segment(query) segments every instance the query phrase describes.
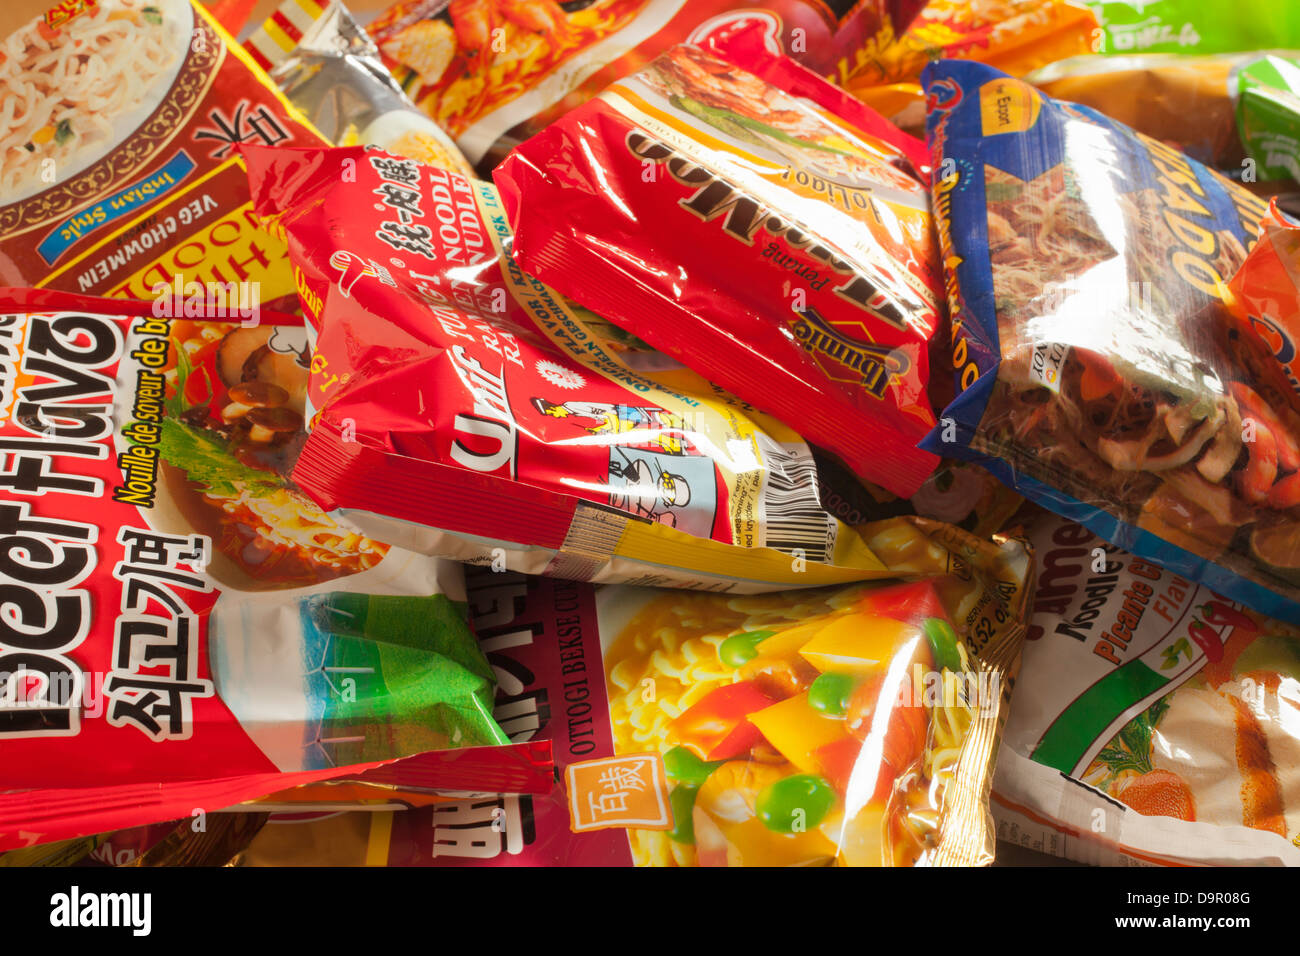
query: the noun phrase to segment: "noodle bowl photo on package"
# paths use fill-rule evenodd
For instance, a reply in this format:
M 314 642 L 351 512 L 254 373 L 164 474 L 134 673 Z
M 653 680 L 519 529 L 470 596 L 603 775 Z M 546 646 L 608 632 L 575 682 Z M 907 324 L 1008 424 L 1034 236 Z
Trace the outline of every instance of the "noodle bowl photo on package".
M 194 14 L 187 0 L 104 0 L 55 30 L 44 16 L 5 39 L 0 60 L 0 200 L 17 201 L 44 190 L 55 178 L 70 178 L 114 149 L 161 102 L 177 73 L 192 39 Z

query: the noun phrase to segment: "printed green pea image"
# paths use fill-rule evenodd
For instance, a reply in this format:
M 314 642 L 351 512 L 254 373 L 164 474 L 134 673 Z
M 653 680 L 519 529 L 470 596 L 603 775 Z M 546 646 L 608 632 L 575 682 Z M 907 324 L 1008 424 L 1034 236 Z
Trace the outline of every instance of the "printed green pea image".
M 826 817 L 836 800 L 835 792 L 829 783 L 819 776 L 808 774 L 799 774 L 782 779 L 765 788 L 759 795 L 756 804 L 757 816 L 769 830 L 782 833 L 802 832 L 816 826 Z
M 808 692 L 808 702 L 811 708 L 829 716 L 842 716 L 846 713 L 854 688 L 854 679 L 848 674 L 824 673 L 817 677 L 810 686 Z
M 758 655 L 758 645 L 764 640 L 773 635 L 773 631 L 760 630 L 740 633 L 727 638 L 719 647 L 718 652 L 720 660 L 728 666 L 738 668 Z
M 726 761 L 704 761 L 686 747 L 675 746 L 664 754 L 665 771 L 668 777 L 683 784 L 697 787 L 703 784 L 718 766 Z
M 924 622 L 923 626 L 937 666 L 941 669 L 945 668 L 954 672 L 960 672 L 962 668 L 961 658 L 957 646 L 958 639 L 953 627 L 941 618 L 929 618 Z
M 670 792 L 670 805 L 673 816 L 673 827 L 667 833 L 671 840 L 678 843 L 694 844 L 693 819 L 693 809 L 699 790 L 698 786 L 679 785 Z

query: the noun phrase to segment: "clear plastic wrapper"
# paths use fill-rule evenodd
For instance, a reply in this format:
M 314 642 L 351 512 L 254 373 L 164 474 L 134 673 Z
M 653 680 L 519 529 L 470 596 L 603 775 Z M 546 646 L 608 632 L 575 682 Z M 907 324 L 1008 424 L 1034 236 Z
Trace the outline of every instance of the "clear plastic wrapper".
M 308 117 L 319 132 L 334 145 L 374 144 L 396 154 L 472 176 L 470 165 L 450 137 L 412 103 L 381 61 L 377 45 L 337 0 L 328 4 L 294 42 L 281 26 L 291 15 L 301 19 L 304 15 L 297 0 L 288 0 L 243 46 L 268 72 L 288 100 Z
M 1088 109 L 1052 99 L 1031 86 L 978 64 L 944 60 L 928 69 L 929 131 L 935 169 L 949 169 L 933 186 L 952 317 L 952 364 L 959 393 L 925 443 L 934 450 L 977 457 L 1020 492 L 1129 550 L 1275 617 L 1300 621 L 1292 542 L 1300 529 L 1295 510 L 1300 429 L 1293 391 L 1260 338 L 1241 334 L 1224 301 L 1227 281 L 1244 260 L 1266 206 L 1261 200 L 1175 150 Z

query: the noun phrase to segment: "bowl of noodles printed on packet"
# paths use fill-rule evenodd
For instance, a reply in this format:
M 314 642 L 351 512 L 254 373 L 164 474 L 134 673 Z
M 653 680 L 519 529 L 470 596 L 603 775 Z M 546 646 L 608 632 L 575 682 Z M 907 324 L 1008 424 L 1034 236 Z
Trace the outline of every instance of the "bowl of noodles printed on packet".
M 30 198 L 81 173 L 126 142 L 164 102 L 180 71 L 194 37 L 194 12 L 187 0 L 102 0 L 69 15 L 63 7 L 52 9 L 4 39 L 0 55 L 0 203 L 11 203 Z
M 305 417 L 310 355 L 304 329 L 263 323 L 250 327 L 225 322 L 179 319 L 135 326 L 166 331 L 168 346 L 164 361 L 153 369 L 140 363 L 141 351 L 124 361 L 119 376 L 129 397 L 117 408 L 116 443 L 124 480 L 111 494 L 138 507 L 152 528 L 166 533 L 207 536 L 212 541 L 209 575 L 226 590 L 263 591 L 309 586 L 370 570 L 381 562 L 389 548 L 339 523 L 313 503 L 289 478 L 306 436 Z M 135 335 L 131 345 L 148 336 Z

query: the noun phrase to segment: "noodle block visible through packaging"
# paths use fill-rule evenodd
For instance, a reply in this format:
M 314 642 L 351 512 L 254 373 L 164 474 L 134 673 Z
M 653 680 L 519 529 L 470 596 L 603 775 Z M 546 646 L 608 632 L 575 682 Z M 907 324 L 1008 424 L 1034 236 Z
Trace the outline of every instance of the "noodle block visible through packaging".
M 580 0 L 561 3 L 549 0 L 401 0 L 368 26 L 393 73 L 415 102 L 455 139 L 485 176 L 512 147 L 595 95 L 611 82 L 635 72 L 671 46 L 684 42 L 707 44 L 711 37 L 747 24 L 760 26 L 774 47 L 786 50 L 816 72 L 841 79 L 851 73 L 868 43 L 886 44 L 906 27 L 926 0 L 760 0 Z
M 965 0 L 933 0 L 922 9 L 910 27 L 899 37 L 881 37 L 879 44 L 870 44 L 859 58 L 860 63 L 843 83 L 849 92 L 906 129 L 922 129 L 924 124 L 924 97 L 920 84 L 921 71 L 936 58 L 968 59 L 983 62 L 1017 76 L 1058 60 L 1092 52 L 1102 33 L 1093 14 L 1086 7 L 1067 0 L 998 0 L 976 3 Z
M 947 275 L 957 396 L 925 444 L 934 451 L 977 459 L 1021 493 L 1142 557 L 1270 615 L 1300 622 L 1300 416 L 1294 394 L 1264 341 L 1241 333 L 1224 303 L 1225 284 L 1242 262 L 1266 206 L 1252 195 L 1177 151 L 1087 109 L 1049 98 L 1029 85 L 977 64 L 943 60 L 927 69 L 933 166 L 950 171 L 932 187 Z
M 993 802 L 1001 839 L 1091 863 L 1298 865 L 1300 825 L 1300 630 L 1264 617 L 1177 574 L 1113 547 L 1081 526 L 1045 513 L 1029 524 L 1039 574 L 1029 632 L 998 760 Z
M 0 285 L 45 287 L 75 292 L 153 299 L 157 287 L 179 281 L 215 285 L 249 311 L 295 293 L 283 246 L 260 229 L 248 206 L 247 180 L 237 155 L 240 143 L 313 144 L 321 139 L 201 6 L 185 0 L 100 0 L 96 3 L 60 4 L 6 39 L 0 68 Z
M 992 859 L 987 797 L 994 744 L 1024 627 L 1031 559 L 1019 541 L 981 542 L 938 523 L 911 523 L 916 580 L 749 596 L 710 594 L 532 578 L 471 568 L 466 575 L 472 623 L 490 663 L 502 674 L 495 713 L 512 740 L 549 739 L 565 783 L 546 796 L 483 797 L 427 808 L 305 823 L 272 819 L 239 860 L 247 865 L 307 863 L 313 847 L 326 847 L 336 863 L 404 865 L 701 866 L 982 864 Z
M 421 551 L 519 571 L 585 579 L 746 591 L 812 586 L 896 575 L 894 564 L 880 553 L 907 503 L 847 480 L 823 482 L 836 466 L 822 467 L 799 435 L 521 271 L 509 254 L 512 239 L 501 200 L 493 186 L 373 150 L 355 147 L 331 150 L 249 149 L 246 154 L 257 211 L 286 233 L 308 318 L 316 336 L 310 396 L 310 433 L 293 479 L 322 506 L 375 537 Z M 971 518 L 978 502 L 999 507 L 974 470 L 942 470 L 947 482 L 924 486 L 923 509 L 955 521 Z
M 769 415 L 797 428 L 811 442 L 838 456 L 857 475 L 906 498 L 932 473 L 937 461 L 914 445 L 935 422 L 927 394 L 931 343 L 943 319 L 927 195 L 909 159 L 915 141 L 789 60 L 735 43 L 724 58 L 695 46 L 678 46 L 517 148 L 493 174 L 515 234 L 515 256 L 525 270 Z
M 0 730 L 6 756 L 0 788 L 0 849 L 189 816 L 195 807 L 213 811 L 294 785 L 342 777 L 387 787 L 546 790 L 550 773 L 544 749 L 511 746 L 491 714 L 495 676 L 467 625 L 461 568 L 370 539 L 319 511 L 287 478 L 301 444 L 310 356 L 303 327 L 155 318 L 142 303 L 143 318 L 99 313 L 124 302 L 55 293 L 63 307 L 52 311 L 10 310 L 23 295 L 8 289 L 0 301 L 0 340 L 4 341 L 0 556 L 6 614 L 0 621 L 0 666 L 10 691 L 0 703 Z M 482 747 L 453 763 L 431 751 Z

